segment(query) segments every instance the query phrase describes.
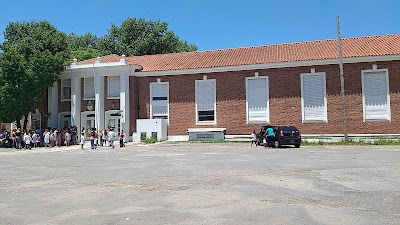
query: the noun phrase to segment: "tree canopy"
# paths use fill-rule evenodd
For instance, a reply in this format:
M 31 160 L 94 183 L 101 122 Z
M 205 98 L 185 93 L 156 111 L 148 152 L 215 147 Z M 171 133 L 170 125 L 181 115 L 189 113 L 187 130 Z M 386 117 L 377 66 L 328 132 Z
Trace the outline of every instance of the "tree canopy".
M 197 50 L 197 46 L 181 40 L 173 31 L 169 30 L 167 22 L 153 21 L 147 21 L 143 19 L 128 18 L 119 26 L 112 24 L 106 35 L 99 37 L 90 33 L 79 35 L 72 33 L 68 35 L 60 31 L 47 21 L 15 22 L 9 23 L 4 32 L 4 42 L 0 44 L 0 121 L 5 122 L 19 121 L 22 116 L 26 115 L 42 102 L 47 92 L 48 88 L 52 86 L 67 65 L 75 58 L 79 61 L 109 54 L 114 54 L 130 56 L 160 54 L 193 51 Z
M 70 55 L 70 61 L 75 58 L 79 61 L 109 54 L 114 54 L 130 56 L 134 56 L 160 54 L 170 53 L 196 51 L 198 47 L 185 41 L 180 40 L 178 36 L 172 31 L 168 29 L 168 23 L 157 21 L 147 21 L 143 19 L 128 18 L 119 26 L 114 24 L 108 29 L 108 33 L 101 37 L 88 33 L 80 36 L 73 33 L 68 35 Z
M 64 63 L 66 62 L 69 55 L 67 37 L 64 33 L 59 31 L 47 21 L 13 22 L 8 25 L 5 31 L 5 41 L 1 46 L 2 54 L 0 58 L 0 121 L 7 122 L 19 121 L 23 115 L 27 115 L 31 111 L 37 102 L 41 102 L 44 98 L 48 88 L 52 86 L 65 67 Z

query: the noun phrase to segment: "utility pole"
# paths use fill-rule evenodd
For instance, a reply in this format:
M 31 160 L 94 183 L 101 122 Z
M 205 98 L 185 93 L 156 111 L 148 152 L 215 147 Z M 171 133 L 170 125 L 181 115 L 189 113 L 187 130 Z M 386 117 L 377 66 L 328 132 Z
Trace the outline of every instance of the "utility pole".
M 337 26 L 338 42 L 338 51 L 339 59 L 340 77 L 341 91 L 342 107 L 343 119 L 344 137 L 344 141 L 347 142 L 348 140 L 348 131 L 347 122 L 346 103 L 345 95 L 344 82 L 343 62 L 342 55 L 342 44 L 340 30 L 340 25 L 339 16 L 337 16 L 336 19 Z

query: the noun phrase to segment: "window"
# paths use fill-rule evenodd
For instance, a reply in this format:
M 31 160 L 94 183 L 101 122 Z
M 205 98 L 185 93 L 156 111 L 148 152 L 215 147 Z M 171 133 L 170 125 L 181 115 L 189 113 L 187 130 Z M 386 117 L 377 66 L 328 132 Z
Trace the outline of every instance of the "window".
M 325 73 L 317 73 L 313 72 L 311 73 L 307 73 L 301 74 L 301 93 L 302 99 L 301 97 L 302 109 L 302 123 L 327 123 L 327 111 L 326 88 L 326 77 Z
M 86 99 L 95 98 L 95 93 L 94 82 L 94 78 L 92 77 L 90 78 L 84 78 L 84 98 Z
M 41 114 L 31 114 L 30 117 L 30 129 L 32 130 L 36 130 L 38 127 L 40 130 L 41 126 Z
M 152 119 L 161 118 L 168 119 L 169 105 L 169 83 L 167 82 L 158 82 L 156 83 L 150 83 L 150 95 L 151 109 L 150 107 L 151 113 L 151 117 Z
M 364 70 L 361 72 L 362 76 L 362 82 L 363 104 L 363 112 L 364 122 L 369 121 L 391 121 L 390 104 L 389 86 L 388 73 L 388 69 L 374 69 L 372 70 Z
M 269 114 L 269 94 L 268 77 L 246 77 L 246 97 L 247 119 L 247 124 L 256 123 L 270 123 Z
M 216 121 L 216 114 L 215 110 L 216 106 L 216 81 L 215 79 L 213 80 L 197 80 L 195 84 L 196 100 L 196 119 L 197 123 L 215 123 Z
M 63 118 L 63 122 L 62 120 L 63 125 L 62 128 L 67 128 L 71 127 L 71 115 L 64 115 Z
M 120 97 L 120 77 L 118 76 L 110 76 L 112 77 L 108 77 L 108 97 L 111 98 L 116 98 Z
M 71 79 L 61 79 L 61 99 L 64 100 L 70 100 L 71 98 Z

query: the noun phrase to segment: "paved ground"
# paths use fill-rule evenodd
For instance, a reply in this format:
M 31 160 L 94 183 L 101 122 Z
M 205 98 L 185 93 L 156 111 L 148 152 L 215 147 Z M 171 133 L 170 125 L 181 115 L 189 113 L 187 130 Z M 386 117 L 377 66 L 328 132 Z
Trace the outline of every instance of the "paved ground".
M 345 224 L 357 225 L 378 224 L 400 224 L 400 146 L 380 147 L 309 147 L 276 149 L 252 148 L 247 144 L 181 144 L 161 144 L 146 146 L 131 145 L 124 149 L 114 149 L 102 148 L 95 151 L 73 147 L 43 149 L 27 151 L 7 149 L 0 149 L 0 224 L 172 224 L 176 225 L 221 224 Z

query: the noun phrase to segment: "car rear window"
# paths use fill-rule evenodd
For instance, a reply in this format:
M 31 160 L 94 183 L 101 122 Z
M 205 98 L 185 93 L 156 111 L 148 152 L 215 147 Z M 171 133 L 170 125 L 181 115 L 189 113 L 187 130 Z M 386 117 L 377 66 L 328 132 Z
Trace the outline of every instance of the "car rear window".
M 296 127 L 292 126 L 280 126 L 282 127 L 278 127 L 284 132 L 290 132 L 295 131 L 293 132 L 298 132 L 298 129 Z

